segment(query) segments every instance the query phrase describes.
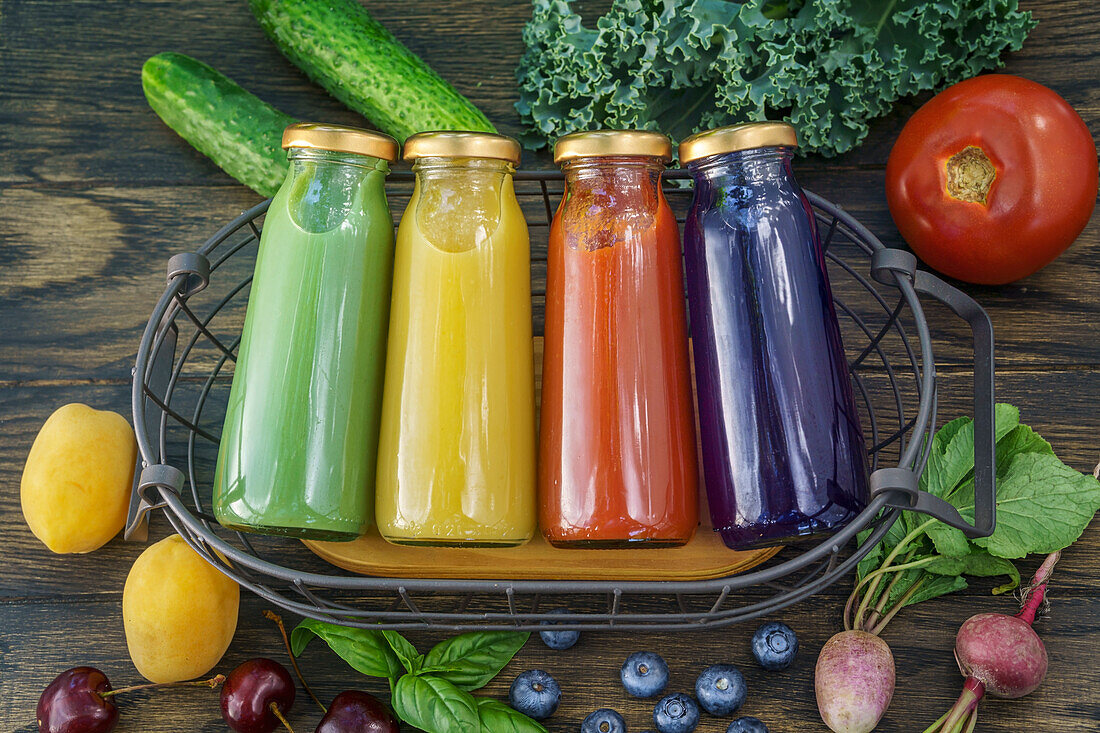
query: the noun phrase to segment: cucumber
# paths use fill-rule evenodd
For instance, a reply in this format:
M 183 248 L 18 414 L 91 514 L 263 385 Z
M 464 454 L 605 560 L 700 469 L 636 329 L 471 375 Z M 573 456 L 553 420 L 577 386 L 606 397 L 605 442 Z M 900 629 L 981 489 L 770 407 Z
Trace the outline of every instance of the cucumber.
M 250 8 L 265 32 L 285 56 L 336 98 L 403 143 L 413 133 L 431 130 L 462 130 L 496 132 L 484 114 L 370 16 L 366 9 L 355 0 L 249 0 Z
M 142 85 L 148 104 L 168 126 L 234 178 L 263 196 L 272 196 L 282 184 L 288 168 L 288 160 L 281 144 L 283 129 L 297 120 L 261 100 L 213 68 L 186 55 L 167 52 L 148 58 L 142 69 Z

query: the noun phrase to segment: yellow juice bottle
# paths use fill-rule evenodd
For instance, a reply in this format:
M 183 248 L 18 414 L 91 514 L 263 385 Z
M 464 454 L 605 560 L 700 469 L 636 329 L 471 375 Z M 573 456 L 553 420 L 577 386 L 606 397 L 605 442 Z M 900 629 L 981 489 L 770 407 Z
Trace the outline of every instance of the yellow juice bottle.
M 378 460 L 376 519 L 380 534 L 392 543 L 421 545 L 506 546 L 525 543 L 536 530 L 534 383 L 531 320 L 529 236 L 513 187 L 511 175 L 521 153 L 517 142 L 497 134 L 453 133 L 421 133 L 406 140 L 405 157 L 414 161 L 416 187 L 398 229 Z

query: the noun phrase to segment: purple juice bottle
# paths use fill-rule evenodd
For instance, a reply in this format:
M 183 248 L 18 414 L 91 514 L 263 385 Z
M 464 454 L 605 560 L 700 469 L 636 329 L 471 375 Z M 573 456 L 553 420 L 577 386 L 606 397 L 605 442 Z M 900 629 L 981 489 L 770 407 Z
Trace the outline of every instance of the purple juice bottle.
M 868 503 L 867 457 L 821 246 L 810 204 L 793 176 L 790 159 L 798 141 L 794 129 L 783 122 L 740 124 L 701 133 L 684 140 L 678 153 L 694 177 L 695 192 L 683 235 L 705 483 L 713 526 L 729 547 L 737 549 L 772 544 L 811 534 L 835 531 L 856 516 Z

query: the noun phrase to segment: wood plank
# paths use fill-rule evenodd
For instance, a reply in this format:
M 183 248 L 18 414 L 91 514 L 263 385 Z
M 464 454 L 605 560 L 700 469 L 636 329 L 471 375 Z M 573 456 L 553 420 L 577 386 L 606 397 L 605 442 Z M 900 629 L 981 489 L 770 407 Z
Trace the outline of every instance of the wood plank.
M 244 3 L 177 3 L 173 2 L 101 3 L 86 0 L 60 5 L 47 1 L 6 4 L 0 23 L 0 96 L 7 100 L 0 114 L 0 181 L 21 183 L 94 181 L 234 185 L 231 180 L 168 129 L 147 106 L 141 90 L 140 67 L 148 57 L 165 50 L 184 52 L 218 68 L 266 101 L 297 117 L 364 126 L 367 122 L 308 81 L 266 38 Z M 519 133 L 519 120 L 511 106 L 517 94 L 513 68 L 522 50 L 520 31 L 530 12 L 523 3 L 501 4 L 488 0 L 450 1 L 409 7 L 401 2 L 370 3 L 371 13 L 456 87 L 484 108 L 504 133 Z M 455 53 L 454 39 L 461 39 L 461 53 Z
M 0 207 L 9 214 L 0 219 L 0 308 L 0 380 L 96 378 L 127 379 L 143 328 L 162 289 L 164 268 L 172 253 L 195 250 L 217 228 L 260 200 L 254 193 L 234 186 L 42 188 L 0 186 Z M 1100 263 L 1094 255 L 1100 245 L 1100 211 L 1077 243 L 1050 266 L 1021 282 L 999 288 L 960 285 L 986 308 L 994 322 L 999 366 L 1017 368 L 1100 363 L 1094 337 L 1100 306 L 1093 294 L 1100 291 Z M 809 171 L 799 173 L 808 189 L 824 192 L 891 246 L 902 246 L 883 203 L 880 172 Z M 941 366 L 964 365 L 971 359 L 966 325 L 940 307 L 927 312 L 935 339 L 934 351 Z M 531 226 L 535 333 L 542 334 L 547 227 L 541 197 L 522 196 Z M 251 255 L 242 251 L 226 269 L 216 274 L 211 289 L 193 301 L 200 311 L 251 271 Z M 861 314 L 877 317 L 881 312 L 854 279 L 833 268 L 834 292 L 847 302 L 862 302 Z M 866 275 L 867 259 L 850 248 L 839 252 Z M 403 212 L 402 184 L 392 183 L 394 218 Z M 224 333 L 235 339 L 242 312 L 224 322 Z M 888 301 L 897 299 L 891 288 L 880 287 Z M 848 348 L 861 349 L 858 333 Z
M 648 727 L 653 702 L 628 698 L 618 680 L 618 669 L 625 656 L 635 650 L 653 650 L 667 658 L 672 672 L 669 690 L 691 692 L 695 676 L 709 663 L 734 663 L 745 673 L 749 694 L 740 714 L 756 715 L 778 732 L 822 731 L 813 699 L 813 664 L 820 646 L 838 629 L 842 595 L 834 592 L 770 617 L 790 624 L 800 636 L 800 652 L 791 670 L 769 674 L 755 665 L 748 650 L 753 623 L 716 631 L 672 635 L 647 633 L 586 633 L 574 649 L 552 653 L 534 638 L 481 694 L 506 701 L 507 687 L 518 673 L 529 668 L 546 669 L 563 687 L 562 706 L 546 724 L 551 733 L 574 733 L 585 714 L 599 707 L 613 707 L 625 715 L 630 731 Z M 79 606 L 45 603 L 0 606 L 0 673 L 4 693 L 0 698 L 0 721 L 17 733 L 33 733 L 33 709 L 42 688 L 62 669 L 88 663 L 101 667 L 117 687 L 142 681 L 127 657 L 117 597 L 94 601 L 83 599 Z M 1100 687 L 1100 647 L 1090 642 L 1100 630 L 1100 602 L 1089 589 L 1070 591 L 1058 586 L 1051 617 L 1037 624 L 1050 656 L 1050 671 L 1042 687 L 1023 701 L 983 701 L 981 731 L 1089 731 L 1100 712 L 1096 698 L 1080 692 Z M 878 731 L 885 733 L 908 733 L 927 724 L 952 704 L 962 685 L 950 651 L 955 630 L 971 613 L 1010 611 L 1012 600 L 975 593 L 948 597 L 905 611 L 884 635 L 894 654 L 899 676 L 894 700 Z M 223 731 L 214 692 L 181 689 L 137 693 L 122 700 L 119 733 Z M 224 673 L 251 656 L 262 655 L 287 663 L 275 628 L 260 616 L 266 606 L 259 598 L 244 596 L 236 638 L 217 669 Z M 303 673 L 326 703 L 340 690 L 356 687 L 388 700 L 385 683 L 359 676 L 316 640 L 302 655 Z M 290 720 L 297 730 L 311 730 L 321 716 L 300 688 Z M 408 636 L 423 652 L 444 635 L 414 632 Z M 704 716 L 701 731 L 723 731 L 728 720 Z
M 0 20 L 0 96 L 8 101 L 0 111 L 0 182 L 34 185 L 85 182 L 233 185 L 230 179 L 166 128 L 146 106 L 140 87 L 140 67 L 147 57 L 164 50 L 180 51 L 212 64 L 266 100 L 298 117 L 362 125 L 365 120 L 341 106 L 284 59 L 266 38 L 243 3 L 177 3 L 152 0 L 130 3 L 101 3 L 90 0 L 60 4 L 44 0 L 8 3 Z M 515 135 L 522 128 L 513 104 L 519 95 L 513 72 L 522 52 L 521 29 L 531 13 L 527 3 L 495 3 L 490 0 L 446 0 L 422 4 L 378 0 L 366 3 L 376 18 L 486 112 L 502 132 Z M 1023 75 L 1053 87 L 1080 111 L 1096 137 L 1100 137 L 1100 91 L 1090 80 L 1097 61 L 1100 36 L 1089 0 L 1054 3 L 1026 0 L 1021 5 L 1034 11 L 1040 23 L 1019 53 L 1008 55 L 1004 71 Z M 881 168 L 904 121 L 929 94 L 901 101 L 892 113 L 872 123 L 872 133 L 862 147 L 834 161 L 812 158 L 806 165 L 818 168 Z M 529 155 L 527 165 L 551 166 L 546 154 Z
M 181 51 L 212 63 L 263 97 L 297 116 L 363 125 L 363 121 L 306 80 L 263 36 L 243 3 L 8 0 L 0 10 L 0 304 L 0 422 L 8 439 L 0 445 L 0 564 L 0 728 L 32 733 L 36 697 L 54 673 L 80 662 L 102 666 L 118 686 L 141 681 L 127 659 L 119 615 L 122 582 L 140 547 L 117 540 L 88 556 L 53 556 L 25 529 L 18 504 L 18 476 L 33 435 L 53 407 L 78 400 L 128 413 L 131 358 L 170 254 L 195 247 L 217 225 L 258 200 L 167 130 L 143 102 L 138 71 L 146 57 L 163 50 Z M 998 398 L 1020 404 L 1026 421 L 1051 440 L 1061 457 L 1082 471 L 1096 463 L 1100 380 L 1096 333 L 1100 225 L 1095 217 L 1082 239 L 1058 262 L 1025 282 L 1002 288 L 965 288 L 987 306 L 998 332 Z M 632 730 L 649 727 L 649 703 L 627 699 L 617 681 L 617 667 L 629 650 L 652 649 L 666 655 L 673 669 L 673 688 L 689 691 L 695 674 L 708 662 L 732 661 L 744 669 L 751 689 L 745 709 L 782 731 L 822 731 L 812 700 L 812 664 L 818 648 L 837 628 L 846 587 L 835 586 L 826 593 L 777 615 L 798 630 L 804 651 L 790 673 L 766 674 L 755 668 L 746 650 L 753 623 L 713 632 L 671 634 L 588 634 L 574 650 L 550 654 L 534 640 L 486 691 L 502 700 L 513 675 L 529 667 L 544 667 L 561 681 L 566 697 L 549 730 L 574 731 L 584 714 L 600 705 L 625 712 Z M 1058 566 L 1053 616 L 1039 625 L 1052 661 L 1047 683 L 1024 702 L 983 702 L 981 731 L 1091 731 L 1100 717 L 1098 647 L 1100 608 L 1094 599 L 1100 537 L 1094 525 Z M 413 3 L 371 0 L 370 11 L 487 112 L 504 132 L 518 132 L 513 73 L 529 4 L 466 0 Z M 1006 611 L 1012 604 L 986 594 L 993 581 L 980 581 L 965 593 L 906 610 L 886 634 L 898 660 L 899 690 L 881 731 L 910 731 L 950 705 L 961 686 L 950 655 L 952 632 L 975 611 Z M 1010 56 L 1005 70 L 1043 82 L 1065 96 L 1100 138 L 1100 88 L 1095 84 L 1100 32 L 1092 2 L 1023 0 L 1041 22 L 1021 52 Z M 899 103 L 891 114 L 875 122 L 865 146 L 834 161 L 811 158 L 797 163 L 801 182 L 848 208 L 889 243 L 899 243 L 883 204 L 881 167 L 900 128 L 927 94 Z M 223 731 L 214 696 L 194 691 L 138 693 L 126 703 L 119 731 Z M 939 308 L 930 314 L 944 397 L 939 414 L 948 418 L 966 409 L 965 330 Z M 245 593 L 239 630 L 223 669 L 260 652 L 284 659 L 272 629 L 258 614 L 265 604 Z M 319 645 L 304 654 L 306 672 L 324 698 L 364 681 Z M 300 692 L 292 722 L 306 731 L 320 718 Z M 550 167 L 546 154 L 526 155 L 527 167 Z M 412 634 L 422 651 L 440 636 Z M 705 719 L 700 730 L 724 730 L 725 721 Z M 532 272 L 536 291 L 545 273 L 538 262 Z M 366 688 L 385 697 L 386 686 L 367 681 Z M 163 536 L 167 523 L 158 517 L 152 536 Z M 305 552 L 296 562 L 325 565 Z
M 27 452 L 40 426 L 54 409 L 69 402 L 81 401 L 100 409 L 111 409 L 130 417 L 128 385 L 100 384 L 59 384 L 50 386 L 21 386 L 0 388 L 0 411 L 7 440 L 0 444 L 0 485 L 9 489 L 0 493 L 0 534 L 6 541 L 0 548 L 0 561 L 6 569 L 0 577 L 0 602 L 19 604 L 46 598 L 66 603 L 78 596 L 91 600 L 118 594 L 130 565 L 143 548 L 139 543 L 127 543 L 117 538 L 93 554 L 60 556 L 51 553 L 35 539 L 24 524 L 19 504 L 18 486 Z M 1024 421 L 1049 440 L 1060 457 L 1077 470 L 1090 471 L 1100 458 L 1093 436 L 1100 434 L 1100 417 L 1093 407 L 1100 402 L 1100 370 L 1077 369 L 1061 371 L 1034 371 L 1005 373 L 998 378 L 998 399 L 1019 406 Z M 1095 568 L 1100 567 L 1100 526 L 1094 526 L 1072 550 L 1082 558 L 1059 566 L 1060 584 L 1084 590 L 1093 586 Z M 970 411 L 970 378 L 964 374 L 940 375 L 939 424 Z M 332 568 L 298 545 L 274 539 L 264 545 L 264 551 L 302 571 L 330 573 Z M 155 515 L 151 535 L 155 539 L 170 531 L 165 519 Z M 885 378 L 870 376 L 871 392 L 885 395 Z M 200 448 L 200 456 L 208 456 L 199 473 L 209 475 L 212 450 Z M 186 465 L 176 440 L 172 452 L 177 466 Z M 220 415 L 214 415 L 207 424 L 215 431 L 220 427 Z M 101 585 L 89 586 L 88 577 L 101 578 Z M 208 498 L 210 489 L 204 488 L 201 495 Z
M 169 255 L 194 249 L 212 232 L 211 210 L 223 212 L 216 218 L 226 220 L 259 201 L 258 196 L 240 187 L 133 189 L 36 190 L 9 188 L 0 189 L 0 204 L 6 212 L 0 223 L 0 302 L 4 315 L 0 321 L 1 379 L 98 377 L 128 379 L 139 336 L 152 306 L 164 287 L 163 274 Z
M 118 686 L 138 681 L 127 660 L 118 618 L 121 587 L 128 567 L 142 547 L 116 540 L 94 555 L 61 557 L 49 554 L 23 527 L 15 491 L 23 459 L 37 428 L 55 406 L 75 399 L 125 412 L 129 394 L 124 385 L 63 385 L 0 389 L 7 440 L 0 447 L 0 484 L 11 488 L 0 495 L 0 534 L 6 538 L 0 558 L 6 569 L 0 581 L 0 646 L 6 653 L 0 661 L 0 677 L 4 682 L 0 717 L 16 730 L 24 731 L 38 692 L 53 674 L 70 665 L 89 662 L 107 669 Z M 767 676 L 754 668 L 745 648 L 752 623 L 721 631 L 678 634 L 633 634 L 626 646 L 620 634 L 591 634 L 573 651 L 549 655 L 534 641 L 487 691 L 502 698 L 512 677 L 522 669 L 541 666 L 557 676 L 566 689 L 566 699 L 549 729 L 569 732 L 587 711 L 608 704 L 624 711 L 633 726 L 644 722 L 646 703 L 627 699 L 614 680 L 620 658 L 633 649 L 654 649 L 667 656 L 674 669 L 673 687 L 687 690 L 695 673 L 706 663 L 731 660 L 747 672 L 751 693 L 744 712 L 758 715 L 782 731 L 819 730 L 811 700 L 813 655 L 836 627 L 847 586 L 839 585 L 823 595 L 778 615 L 799 631 L 805 652 L 792 672 Z M 1050 679 L 1026 704 L 988 703 L 982 730 L 1080 730 L 1096 714 L 1095 702 L 1069 691 L 1096 688 L 1095 646 L 1085 643 L 1096 632 L 1100 611 L 1093 600 L 1095 568 L 1100 567 L 1100 538 L 1094 526 L 1067 554 L 1058 570 L 1054 616 L 1041 628 L 1052 659 Z M 893 708 L 880 731 L 912 730 L 909 721 L 931 719 L 929 711 L 947 707 L 959 686 L 948 654 L 952 630 L 972 611 L 1005 609 L 1005 600 L 985 596 L 993 581 L 978 581 L 968 593 L 906 611 L 887 635 L 898 659 L 899 687 Z M 1100 376 L 1095 371 L 1074 369 L 1058 372 L 1012 372 L 1000 376 L 1000 397 L 1021 406 L 1025 420 L 1050 439 L 1060 455 L 1078 469 L 1087 469 L 1097 458 L 1092 437 L 1100 428 L 1093 406 L 1100 400 Z M 220 730 L 213 704 L 199 694 L 178 692 L 161 697 L 140 696 L 124 708 L 130 715 L 121 730 Z M 276 638 L 258 615 L 263 603 L 246 593 L 240 629 L 223 670 L 256 653 L 279 655 Z M 326 697 L 361 681 L 321 648 L 306 653 L 307 673 Z M 941 413 L 945 419 L 966 410 L 966 376 L 943 374 Z M 302 706 L 293 721 L 311 725 L 318 716 Z M 416 634 L 413 640 L 425 647 L 439 636 Z M 154 525 L 154 538 L 166 532 L 165 522 L 159 518 Z

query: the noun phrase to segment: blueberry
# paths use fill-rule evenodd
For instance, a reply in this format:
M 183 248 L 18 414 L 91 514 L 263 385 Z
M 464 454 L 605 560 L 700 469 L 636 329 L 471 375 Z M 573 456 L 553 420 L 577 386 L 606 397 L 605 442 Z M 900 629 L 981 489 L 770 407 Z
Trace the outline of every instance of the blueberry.
M 655 707 L 653 715 L 654 723 L 658 733 L 690 733 L 695 730 L 700 716 L 699 705 L 690 697 L 681 693 L 673 693 L 661 699 Z
M 541 670 L 530 670 L 519 674 L 512 684 L 509 691 L 509 702 L 514 709 L 536 720 L 542 720 L 552 715 L 559 705 L 561 694 L 560 686 L 552 676 Z
M 768 670 L 775 671 L 786 669 L 793 663 L 798 647 L 797 637 L 790 627 L 780 622 L 769 622 L 760 626 L 754 634 L 751 643 L 753 655 L 762 667 Z
M 711 715 L 722 716 L 731 714 L 744 703 L 746 695 L 746 686 L 743 675 L 734 665 L 713 665 L 704 670 L 698 677 L 695 684 L 695 693 L 700 705 Z
M 569 649 L 577 643 L 580 637 L 580 631 L 540 631 L 539 634 L 544 644 L 548 647 L 555 650 L 562 650 Z M 569 609 L 563 607 L 552 610 L 548 613 L 557 615 L 570 613 Z M 550 621 L 541 622 L 545 625 L 555 623 Z
M 625 721 L 620 714 L 613 710 L 605 708 L 590 713 L 581 724 L 581 733 L 626 733 Z
M 657 654 L 650 652 L 636 652 L 628 657 L 624 662 L 621 668 L 621 678 L 623 686 L 630 695 L 640 698 L 648 698 L 661 693 L 665 688 L 669 679 L 669 667 L 663 658 Z
M 749 716 L 745 716 L 737 719 L 732 722 L 727 729 L 726 733 L 768 733 L 768 728 L 763 722 L 754 717 Z

